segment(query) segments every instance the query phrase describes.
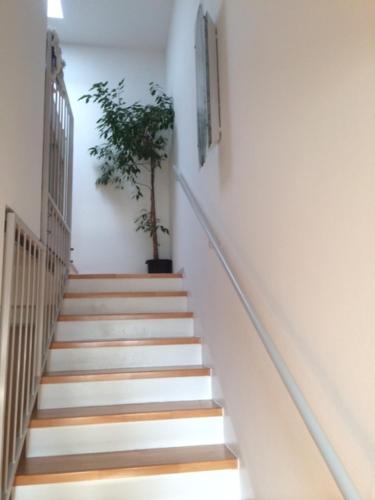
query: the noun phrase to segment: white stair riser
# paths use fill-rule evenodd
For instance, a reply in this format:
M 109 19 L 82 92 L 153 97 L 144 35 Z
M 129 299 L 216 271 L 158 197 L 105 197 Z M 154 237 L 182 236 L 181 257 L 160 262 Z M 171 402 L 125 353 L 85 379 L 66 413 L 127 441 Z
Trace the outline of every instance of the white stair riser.
M 183 280 L 179 278 L 126 279 L 69 279 L 67 285 L 67 292 L 80 292 L 84 293 L 99 292 L 125 292 L 148 291 L 181 291 L 183 288 Z
M 119 314 L 123 313 L 162 312 L 187 312 L 187 297 L 158 297 L 126 298 L 112 297 L 110 298 L 70 298 L 64 299 L 62 311 L 62 314 Z
M 62 341 L 98 339 L 139 338 L 174 337 L 193 336 L 193 318 L 183 318 L 181 319 L 151 319 L 143 320 L 139 319 L 133 320 L 75 321 L 64 321 L 58 322 L 55 338 Z
M 59 427 L 37 428 L 29 429 L 26 452 L 28 457 L 78 454 L 87 453 L 125 451 L 155 448 L 220 444 L 224 443 L 223 434 L 223 417 L 204 417 L 200 418 L 171 419 L 121 423 Z
M 175 401 L 190 400 L 211 399 L 211 376 L 199 376 L 197 377 L 179 377 L 129 380 L 116 380 L 93 382 L 81 382 L 57 384 L 42 384 L 39 393 L 38 404 L 40 409 L 104 405 Z
M 125 347 L 83 348 L 67 349 L 53 349 L 49 351 L 47 367 L 47 371 L 60 371 L 79 370 L 125 368 L 155 366 L 181 366 L 201 364 L 202 360 L 201 351 L 201 345 L 196 345 L 147 346 Z
M 13 500 L 122 500 L 146 500 L 230 500 L 240 498 L 238 471 L 234 470 L 225 470 L 151 476 L 142 476 L 135 478 L 130 478 L 107 480 L 100 480 L 69 483 L 64 483 L 29 486 L 19 486 L 15 488 L 15 494 Z

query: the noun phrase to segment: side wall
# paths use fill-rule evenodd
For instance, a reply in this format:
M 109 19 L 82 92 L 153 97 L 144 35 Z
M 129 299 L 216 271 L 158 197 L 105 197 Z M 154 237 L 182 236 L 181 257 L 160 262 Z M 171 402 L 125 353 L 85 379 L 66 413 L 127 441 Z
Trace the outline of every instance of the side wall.
M 46 32 L 46 6 L 44 0 L 5 0 L 0 3 L 0 65 L 1 69 L 0 88 L 0 149 L 1 153 L 0 168 L 0 283 L 2 271 L 4 214 L 6 207 L 14 209 L 30 228 L 38 235 L 40 230 L 41 187 L 43 144 L 43 118 Z
M 101 272 L 145 272 L 145 260 L 152 257 L 151 238 L 135 230 L 134 220 L 142 208 L 148 206 L 147 202 L 131 200 L 127 192 L 110 187 L 95 187 L 95 181 L 98 175 L 97 161 L 89 156 L 88 148 L 100 142 L 96 130 L 96 121 L 100 116 L 100 110 L 93 104 L 87 105 L 83 101 L 78 102 L 79 97 L 87 92 L 94 82 L 109 80 L 110 85 L 116 85 L 122 78 L 126 78 L 126 100 L 130 103 L 137 101 L 146 102 L 149 98 L 148 85 L 151 80 L 165 86 L 165 55 L 160 52 L 82 46 L 78 45 L 63 45 L 63 57 L 66 62 L 65 79 L 75 119 L 75 137 L 73 199 L 73 217 L 72 240 L 74 262 L 80 273 Z M 158 212 L 165 225 L 169 226 L 169 185 L 168 170 L 158 171 Z M 162 235 L 160 253 L 162 258 L 170 257 L 170 239 Z
M 358 487 L 363 499 L 374 499 L 374 454 L 375 306 L 375 167 L 375 56 L 375 4 L 371 1 L 279 0 L 204 0 L 204 5 L 218 22 L 223 138 L 220 146 L 210 151 L 207 163 L 201 171 L 198 166 L 195 103 L 194 23 L 199 0 L 177 0 L 170 34 L 167 64 L 168 91 L 174 96 L 176 110 L 175 161 L 215 228 L 225 252 L 315 412 Z M 271 500 L 329 500 L 342 498 L 267 357 L 178 185 L 173 188 L 173 257 L 177 268 L 184 267 L 198 323 L 206 344 L 206 361 L 213 364 L 217 377 L 216 398 L 224 398 L 228 414 L 227 441 L 240 454 L 244 477 L 244 499 Z

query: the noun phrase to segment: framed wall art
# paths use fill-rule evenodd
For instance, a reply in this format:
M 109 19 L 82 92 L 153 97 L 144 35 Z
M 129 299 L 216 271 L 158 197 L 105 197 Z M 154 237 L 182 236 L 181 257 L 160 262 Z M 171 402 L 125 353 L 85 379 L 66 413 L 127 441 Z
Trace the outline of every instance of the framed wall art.
M 219 142 L 221 138 L 220 109 L 219 75 L 218 66 L 218 51 L 217 28 L 208 13 L 204 13 L 202 5 L 200 5 L 197 14 L 195 32 L 196 83 L 197 99 L 197 120 L 199 161 L 201 168 L 205 163 L 208 149 Z

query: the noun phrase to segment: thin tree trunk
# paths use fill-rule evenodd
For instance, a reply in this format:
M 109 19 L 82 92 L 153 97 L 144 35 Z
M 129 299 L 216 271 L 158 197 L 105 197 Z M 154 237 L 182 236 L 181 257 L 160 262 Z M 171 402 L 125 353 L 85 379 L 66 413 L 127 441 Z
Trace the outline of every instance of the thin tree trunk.
M 155 172 L 156 166 L 154 161 L 151 161 L 151 202 L 150 211 L 151 229 L 151 233 L 153 245 L 153 259 L 158 260 L 159 258 L 159 250 L 157 230 L 156 206 L 155 197 Z

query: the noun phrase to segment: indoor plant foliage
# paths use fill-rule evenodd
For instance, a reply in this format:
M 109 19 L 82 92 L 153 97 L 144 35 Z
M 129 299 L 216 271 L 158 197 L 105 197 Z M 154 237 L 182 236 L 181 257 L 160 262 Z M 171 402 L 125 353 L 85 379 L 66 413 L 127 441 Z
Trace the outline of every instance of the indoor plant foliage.
M 137 231 L 148 233 L 152 240 L 154 261 L 159 261 L 159 245 L 158 236 L 160 232 L 169 234 L 169 230 L 162 225 L 157 215 L 155 189 L 156 174 L 167 158 L 168 132 L 173 128 L 174 118 L 172 99 L 165 94 L 158 85 L 151 82 L 149 88 L 153 103 L 144 105 L 138 102 L 128 105 L 124 99 L 125 80 L 121 80 L 115 88 L 109 88 L 108 82 L 99 82 L 94 84 L 86 95 L 81 97 L 86 103 L 93 102 L 100 106 L 102 114 L 97 121 L 97 129 L 100 137 L 104 142 L 89 149 L 90 155 L 97 158 L 100 162 L 100 175 L 96 181 L 97 185 L 113 185 L 123 190 L 126 185 L 131 187 L 131 197 L 139 200 L 148 192 L 150 205 L 149 210 L 143 210 L 140 215 L 135 221 Z

